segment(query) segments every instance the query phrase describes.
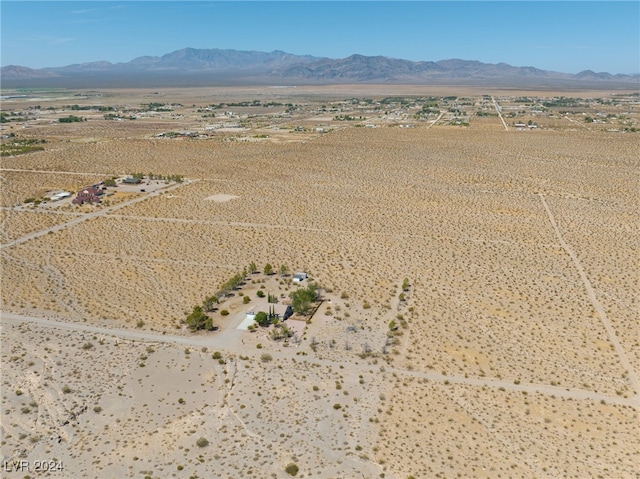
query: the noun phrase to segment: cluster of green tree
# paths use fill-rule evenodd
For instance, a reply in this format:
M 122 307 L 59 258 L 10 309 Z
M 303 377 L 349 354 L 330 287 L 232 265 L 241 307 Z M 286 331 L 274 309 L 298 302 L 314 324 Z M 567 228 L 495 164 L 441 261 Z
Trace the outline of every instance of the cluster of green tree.
M 542 105 L 546 107 L 565 107 L 569 106 L 573 107 L 581 105 L 583 101 L 578 98 L 565 97 L 555 98 L 555 99 L 542 102 Z
M 292 308 L 295 313 L 302 314 L 308 313 L 311 308 L 313 303 L 318 299 L 319 295 L 318 286 L 314 283 L 309 283 L 307 288 L 299 289 L 290 293 L 290 297 L 292 301 Z
M 117 185 L 116 181 L 117 177 L 110 177 L 112 178 L 108 178 L 103 181 L 104 186 L 109 187 L 116 187 Z
M 146 174 L 146 179 L 153 180 L 182 183 L 184 181 L 184 177 L 181 175 L 163 175 L 151 173 Z M 142 180 L 145 178 L 145 174 L 138 172 L 132 173 L 129 176 L 136 179 Z
M 81 122 L 86 121 L 84 118 L 75 116 L 74 115 L 70 115 L 66 117 L 59 118 L 59 122 L 62 123 L 66 123 Z
M 11 112 L 7 114 L 6 112 L 0 112 L 0 123 L 16 122 L 23 121 L 27 121 L 27 118 L 24 117 L 14 112 Z
M 418 119 L 426 117 L 424 116 L 432 115 L 436 115 L 440 113 L 440 110 L 437 108 L 432 108 L 426 105 L 422 107 L 422 109 L 414 116 Z
M 386 105 L 395 103 L 399 103 L 402 105 L 406 105 L 410 103 L 410 101 L 408 98 L 400 97 L 386 97 L 379 101 L 382 105 Z
M 75 111 L 90 111 L 88 110 L 96 111 L 96 110 L 101 112 L 112 111 L 115 109 L 110 106 L 95 105 L 87 106 L 80 106 L 76 104 L 73 105 L 67 105 L 63 106 L 63 110 L 64 109 Z
M 206 314 L 202 306 L 196 305 L 193 309 L 191 313 L 186 317 L 185 322 L 192 331 L 201 330 L 211 330 L 215 329 L 212 318 Z
M 2 156 L 6 156 L 24 154 L 36 151 L 40 151 L 44 150 L 44 147 L 38 145 L 46 144 L 46 140 L 30 139 L 19 139 L 11 142 L 4 143 L 0 145 L 0 153 Z
M 230 293 L 235 290 L 244 283 L 245 277 L 246 275 L 238 273 L 221 285 L 220 288 L 216 294 L 216 297 L 220 298 L 226 296 Z
M 370 105 L 373 103 L 373 99 L 367 98 L 355 98 L 355 97 L 350 100 L 350 102 L 353 104 L 358 104 L 362 103 L 366 105 Z
M 488 112 L 484 111 L 478 111 L 477 113 L 476 111 L 476 116 L 481 117 L 488 117 L 497 116 L 497 113 Z
M 119 114 L 109 113 L 102 116 L 106 120 L 119 120 L 123 119 L 134 120 L 138 119 L 136 117 L 132 115 L 128 116 L 122 116 Z
M 155 102 L 151 102 L 146 104 L 141 104 L 142 110 L 145 111 L 168 112 L 172 111 L 172 107 L 177 106 L 182 106 L 179 104 L 171 104 L 170 106 L 164 103 Z
M 156 180 L 160 181 L 162 180 L 172 182 L 181 183 L 185 180 L 183 175 L 163 175 L 151 173 L 149 173 L 147 177 L 150 180 Z
M 356 117 L 358 118 L 348 115 L 336 115 L 333 120 L 340 121 L 353 121 L 364 120 L 363 116 Z
M 181 133 L 173 131 L 169 131 L 161 134 L 162 137 L 169 138 L 175 138 L 184 136 L 183 133 Z

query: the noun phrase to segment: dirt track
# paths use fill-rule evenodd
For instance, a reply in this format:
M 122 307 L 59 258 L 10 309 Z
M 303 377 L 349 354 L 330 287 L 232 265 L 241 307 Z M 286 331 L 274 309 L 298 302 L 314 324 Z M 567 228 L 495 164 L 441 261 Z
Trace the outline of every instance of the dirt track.
M 228 353 L 238 354 L 247 353 L 246 349 L 240 342 L 241 333 L 236 330 L 228 330 L 221 333 L 211 333 L 199 336 L 189 335 L 155 334 L 143 331 L 115 329 L 58 321 L 38 317 L 17 315 L 9 313 L 0 313 L 3 323 L 23 322 L 36 324 L 40 327 L 79 331 L 97 334 L 102 334 L 145 343 L 167 343 L 190 346 L 199 348 L 206 347 L 212 350 L 218 349 Z M 489 379 L 472 378 L 460 376 L 403 370 L 395 368 L 385 368 L 386 372 L 417 378 L 422 378 L 430 381 L 447 382 L 482 387 L 500 388 L 515 391 L 544 394 L 548 395 L 582 400 L 603 401 L 614 404 L 628 405 L 640 410 L 640 398 L 636 396 L 632 398 L 625 398 L 595 393 L 591 391 L 572 388 L 564 388 L 541 384 L 516 384 L 512 382 Z M 280 353 L 273 351 L 274 356 L 284 359 L 294 357 L 295 350 L 280 350 Z M 314 364 L 332 366 L 334 362 L 326 359 L 310 358 L 306 360 Z M 363 371 L 370 369 L 369 366 L 364 365 L 356 369 Z M 259 352 L 249 351 L 254 356 L 259 356 Z

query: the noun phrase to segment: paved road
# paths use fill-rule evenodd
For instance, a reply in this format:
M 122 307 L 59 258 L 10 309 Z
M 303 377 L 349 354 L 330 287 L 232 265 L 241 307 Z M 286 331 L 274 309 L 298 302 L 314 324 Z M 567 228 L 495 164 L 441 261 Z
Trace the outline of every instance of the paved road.
M 243 334 L 251 334 L 237 329 L 235 323 L 241 322 L 242 314 L 233 320 L 231 327 L 219 332 L 200 335 L 183 336 L 172 334 L 161 334 L 144 331 L 108 328 L 83 324 L 52 320 L 44 318 L 0 312 L 0 322 L 2 326 L 20 323 L 36 324 L 43 327 L 85 332 L 93 334 L 103 334 L 129 340 L 175 344 L 200 348 L 205 346 L 211 350 L 218 350 L 256 357 L 265 351 L 245 348 L 240 341 Z M 436 382 L 502 389 L 508 391 L 534 393 L 580 400 L 603 401 L 612 404 L 628 405 L 640 410 L 640 402 L 638 396 L 627 398 L 597 393 L 592 391 L 572 388 L 565 388 L 543 384 L 524 383 L 518 384 L 504 380 L 450 376 L 430 372 L 412 371 L 386 367 L 384 372 L 410 377 L 421 378 Z M 292 347 L 268 352 L 275 358 L 289 359 L 295 357 L 296 348 Z M 310 363 L 331 366 L 336 366 L 336 361 L 305 356 L 303 360 Z M 368 372 L 372 366 L 368 364 L 350 364 L 350 372 Z
M 438 117 L 427 126 L 427 129 L 429 129 L 435 124 L 444 116 L 444 112 L 441 112 Z
M 562 117 L 564 118 L 570 122 L 571 122 L 589 131 L 591 131 L 591 129 L 582 123 L 571 118 L 565 115 L 565 116 Z
M 75 218 L 67 222 L 50 227 L 46 229 L 34 232 L 0 245 L 0 250 L 17 245 L 45 235 L 51 232 L 59 231 L 63 229 L 97 217 L 103 216 L 125 207 L 148 199 L 152 197 L 160 195 L 162 193 L 174 190 L 182 186 L 199 180 L 186 180 L 185 182 L 176 184 L 144 195 L 118 204 L 113 206 L 98 210 Z
M 588 297 L 598 314 L 611 342 L 615 349 L 623 366 L 627 370 L 630 381 L 634 389 L 636 395 L 640 395 L 640 385 L 637 374 L 629 361 L 623 348 L 618 339 L 614 329 L 604 309 L 596 296 L 595 291 L 590 282 L 577 256 L 570 246 L 565 242 L 563 238 L 553 215 L 549 207 L 543 194 L 539 192 L 539 196 L 558 240 L 562 247 L 571 258 L 579 274 L 587 293 Z
M 505 130 L 508 130 L 508 127 L 503 117 L 501 112 L 501 108 L 493 96 L 491 98 L 495 109 L 503 125 Z

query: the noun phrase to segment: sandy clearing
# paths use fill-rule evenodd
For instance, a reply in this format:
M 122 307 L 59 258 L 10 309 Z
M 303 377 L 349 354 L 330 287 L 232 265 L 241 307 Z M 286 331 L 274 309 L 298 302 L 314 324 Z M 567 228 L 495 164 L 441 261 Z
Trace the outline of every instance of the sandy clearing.
M 204 199 L 207 201 L 211 201 L 219 203 L 225 202 L 229 201 L 233 199 L 239 198 L 239 196 L 232 195 L 228 194 L 224 194 L 220 193 L 221 194 L 217 194 L 209 196 Z

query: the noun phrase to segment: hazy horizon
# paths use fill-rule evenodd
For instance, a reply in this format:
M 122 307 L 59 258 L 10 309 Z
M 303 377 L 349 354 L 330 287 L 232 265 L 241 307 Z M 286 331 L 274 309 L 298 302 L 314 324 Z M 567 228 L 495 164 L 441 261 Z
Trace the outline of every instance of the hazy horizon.
M 281 50 L 291 54 L 344 59 L 353 54 L 389 57 L 414 61 L 436 61 L 450 59 L 476 60 L 485 63 L 504 63 L 566 73 L 585 71 L 631 74 L 640 72 L 640 4 L 631 1 L 611 2 L 510 2 L 369 2 L 172 2 L 2 1 L 2 66 L 18 65 L 36 69 L 96 61 L 127 62 L 141 56 L 160 56 L 183 48 L 264 51 Z

